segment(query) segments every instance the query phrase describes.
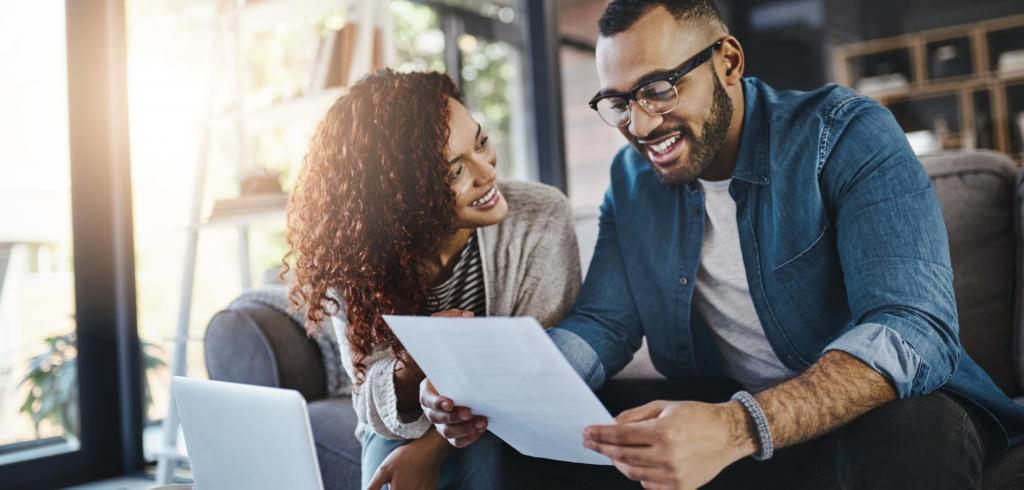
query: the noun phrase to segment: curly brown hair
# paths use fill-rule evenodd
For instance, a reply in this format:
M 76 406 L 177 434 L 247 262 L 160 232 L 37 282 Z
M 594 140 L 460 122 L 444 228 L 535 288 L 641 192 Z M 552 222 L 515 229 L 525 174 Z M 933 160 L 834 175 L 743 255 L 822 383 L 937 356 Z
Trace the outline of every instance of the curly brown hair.
M 445 239 L 455 231 L 455 199 L 445 153 L 449 136 L 449 97 L 461 101 L 461 95 L 449 76 L 438 73 L 399 73 L 386 68 L 363 78 L 333 104 L 316 130 L 288 205 L 288 248 L 281 277 L 289 271 L 288 259 L 294 259 L 295 280 L 288 294 L 294 308 L 307 307 L 305 328 L 310 335 L 317 334 L 317 326 L 325 316 L 338 313 L 342 302 L 348 326 L 345 334 L 351 347 L 357 385 L 365 378 L 367 356 L 376 348 L 388 348 L 397 360 L 405 350 L 380 316 L 386 314 L 425 314 L 432 271 L 441 265 L 437 254 Z

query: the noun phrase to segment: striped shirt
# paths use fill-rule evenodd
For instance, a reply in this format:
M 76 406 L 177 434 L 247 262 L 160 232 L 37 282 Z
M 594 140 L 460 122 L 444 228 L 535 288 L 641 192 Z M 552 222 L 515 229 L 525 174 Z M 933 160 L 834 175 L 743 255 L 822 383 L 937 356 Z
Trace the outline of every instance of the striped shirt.
M 482 265 L 476 233 L 472 233 L 462 251 L 450 277 L 442 283 L 432 288 L 429 294 L 427 307 L 430 314 L 451 309 L 457 309 L 471 311 L 478 317 L 486 316 L 485 301 L 485 289 Z

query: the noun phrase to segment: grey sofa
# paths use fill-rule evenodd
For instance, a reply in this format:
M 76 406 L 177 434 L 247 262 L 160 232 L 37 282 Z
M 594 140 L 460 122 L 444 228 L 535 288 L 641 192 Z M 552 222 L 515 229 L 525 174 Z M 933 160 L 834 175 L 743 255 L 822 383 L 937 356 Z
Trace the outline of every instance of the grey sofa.
M 962 342 L 969 353 L 1012 398 L 1024 396 L 1024 370 L 1022 308 L 1024 304 L 1024 224 L 1022 218 L 1024 183 L 1011 160 L 992 152 L 970 152 L 927 157 L 921 160 L 931 177 L 944 214 L 950 238 Z M 216 314 L 210 321 L 204 342 L 208 374 L 211 379 L 295 389 L 309 402 L 309 412 L 325 487 L 330 490 L 359 488 L 360 445 L 353 435 L 356 419 L 348 398 L 326 399 L 325 374 L 320 352 L 289 316 L 256 302 L 242 302 Z M 984 488 L 1024 488 L 1024 445 L 1013 450 L 987 467 Z M 651 381 L 636 378 L 657 377 L 643 351 L 629 368 L 612 383 L 625 390 Z M 596 217 L 590 216 L 579 221 L 578 232 L 586 266 L 596 237 Z

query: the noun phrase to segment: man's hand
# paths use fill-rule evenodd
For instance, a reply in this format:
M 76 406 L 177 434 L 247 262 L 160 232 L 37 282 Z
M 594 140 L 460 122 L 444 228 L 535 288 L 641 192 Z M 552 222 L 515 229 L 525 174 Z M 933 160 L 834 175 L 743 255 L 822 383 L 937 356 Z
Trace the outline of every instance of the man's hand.
M 658 401 L 624 412 L 616 420 L 616 425 L 588 427 L 584 433 L 584 445 L 610 457 L 621 471 L 632 479 L 642 481 L 645 488 L 694 488 L 709 481 L 732 462 L 755 452 L 759 443 L 754 422 L 738 402 L 719 404 Z M 826 353 L 799 376 L 757 394 L 756 398 L 765 414 L 775 449 L 780 449 L 815 438 L 831 431 L 875 408 L 896 398 L 896 393 L 887 378 L 848 353 L 833 350 Z
M 640 481 L 645 489 L 695 489 L 708 482 L 730 464 L 755 452 L 757 448 L 756 428 L 744 408 L 737 402 L 714 404 L 687 402 L 656 401 L 621 413 L 616 419 L 616 425 L 590 426 L 584 430 L 584 446 L 609 457 L 620 471 L 632 480 Z
M 426 416 L 434 425 L 437 431 L 453 446 L 460 448 L 465 447 L 479 439 L 487 430 L 487 418 L 480 416 L 474 416 L 469 408 L 456 406 L 453 401 L 438 394 L 436 390 L 428 379 L 424 379 L 420 386 L 420 403 Z
M 393 450 L 385 459 L 377 469 L 366 490 L 380 490 L 384 484 L 390 484 L 391 490 L 435 490 L 438 486 L 441 464 L 453 449 L 447 446 L 436 432 L 430 431 L 421 438 Z

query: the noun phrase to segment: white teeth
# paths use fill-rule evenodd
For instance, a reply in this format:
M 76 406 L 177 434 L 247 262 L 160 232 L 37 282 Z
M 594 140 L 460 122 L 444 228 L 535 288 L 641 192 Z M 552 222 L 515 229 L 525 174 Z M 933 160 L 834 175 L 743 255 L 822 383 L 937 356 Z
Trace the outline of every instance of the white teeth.
M 490 201 L 495 196 L 497 191 L 496 187 L 492 187 L 490 191 L 487 192 L 484 196 L 477 200 L 471 202 L 471 206 L 479 206 Z
M 657 153 L 663 153 L 667 150 L 678 140 L 679 136 L 674 136 L 658 144 L 654 145 L 649 145 L 649 147 Z

